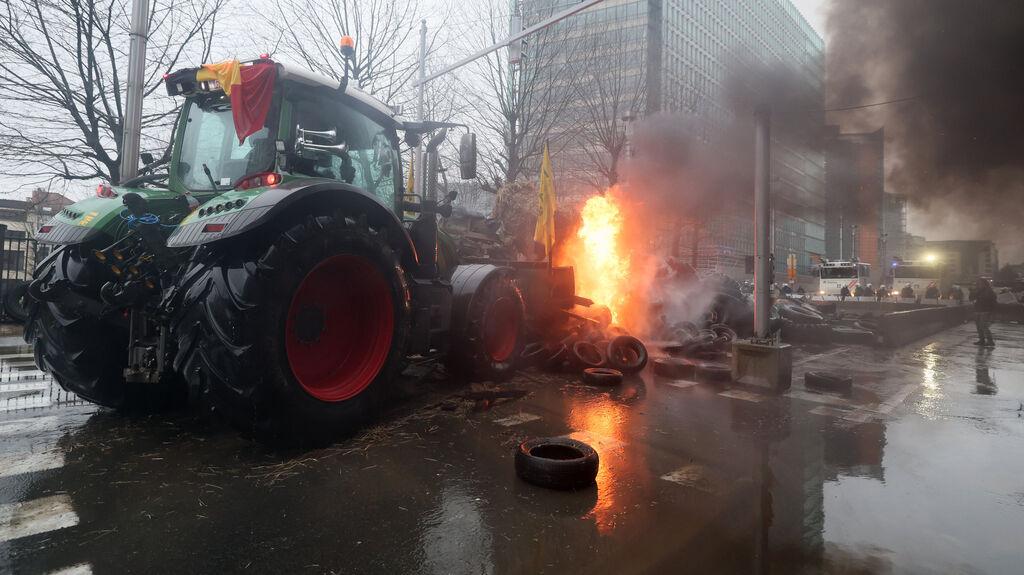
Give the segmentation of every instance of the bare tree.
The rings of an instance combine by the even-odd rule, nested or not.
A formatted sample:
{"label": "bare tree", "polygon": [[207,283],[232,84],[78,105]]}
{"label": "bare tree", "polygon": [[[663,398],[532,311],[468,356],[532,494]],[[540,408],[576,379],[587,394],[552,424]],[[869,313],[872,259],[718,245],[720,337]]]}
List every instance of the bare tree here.
{"label": "bare tree", "polygon": [[633,40],[630,35],[638,33],[632,28],[626,28],[612,22],[611,25],[588,31],[577,55],[570,61],[576,77],[574,115],[577,120],[579,138],[577,147],[587,160],[581,178],[600,190],[618,183],[620,163],[625,152],[626,138],[626,114],[634,116],[641,112],[646,99],[646,68],[642,43]]}
{"label": "bare tree", "polygon": [[[481,176],[483,186],[492,191],[532,174],[532,169],[542,153],[546,141],[555,149],[562,144],[565,132],[556,130],[556,124],[564,119],[574,88],[573,70],[565,65],[565,58],[574,48],[576,38],[571,32],[572,24],[565,22],[536,33],[529,38],[524,56],[518,64],[510,64],[506,50],[493,52],[478,60],[473,72],[463,79],[465,93],[473,112],[473,123],[479,125],[486,133],[481,146],[484,172]],[[487,0],[477,15],[480,34],[469,35],[480,39],[477,49],[507,38],[509,17],[504,0]],[[539,21],[553,13],[554,6],[540,13],[528,14],[523,20],[525,25]]]}
{"label": "bare tree", "polygon": [[[0,160],[7,164],[7,173],[24,179],[47,180],[84,180],[98,178],[114,183],[120,182],[125,90],[129,37],[130,0],[7,0],[0,26],[0,102],[6,112],[0,119]],[[178,65],[179,60],[208,57],[217,12],[226,0],[152,0],[144,96],[148,99],[142,119],[144,145],[169,155],[168,141],[177,103],[168,98],[148,100],[162,84],[162,74]]]}
{"label": "bare tree", "polygon": [[[352,36],[355,42],[355,60],[350,70],[357,86],[386,102],[409,98],[408,88],[418,69],[420,16],[417,3],[399,0],[275,0],[265,18],[272,25],[267,29],[280,30],[280,55],[298,60],[311,70],[330,77],[339,78],[344,76],[346,63],[338,48],[340,38],[345,35]],[[428,37],[428,51],[435,51],[438,41],[438,30],[433,30]]]}

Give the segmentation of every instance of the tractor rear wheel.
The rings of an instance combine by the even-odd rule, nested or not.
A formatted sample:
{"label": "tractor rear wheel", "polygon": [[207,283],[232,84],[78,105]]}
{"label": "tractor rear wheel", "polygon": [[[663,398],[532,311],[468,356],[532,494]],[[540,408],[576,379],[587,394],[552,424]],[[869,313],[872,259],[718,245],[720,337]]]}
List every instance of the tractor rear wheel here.
{"label": "tractor rear wheel", "polygon": [[318,444],[351,431],[380,413],[389,385],[402,368],[410,326],[409,289],[397,257],[379,232],[367,226],[364,219],[346,218],[340,215],[311,217],[281,233],[262,232],[265,236],[214,248],[208,259],[184,276],[189,283],[172,328],[179,346],[173,366],[188,379],[191,394],[204,407],[223,415],[229,423],[257,439]]}
{"label": "tractor rear wheel", "polygon": [[[183,386],[170,377],[159,383],[129,383],[124,380],[124,369],[127,365],[128,349],[128,333],[126,325],[112,315],[97,316],[57,301],[43,301],[30,298],[24,338],[33,345],[37,366],[51,373],[62,388],[98,405],[131,412],[159,411],[183,403]],[[61,246],[56,255],[42,264],[36,271],[30,294],[34,291],[52,295],[63,290],[73,290],[82,297],[99,300],[99,288],[105,280],[105,271],[97,264],[80,255],[80,246]]]}

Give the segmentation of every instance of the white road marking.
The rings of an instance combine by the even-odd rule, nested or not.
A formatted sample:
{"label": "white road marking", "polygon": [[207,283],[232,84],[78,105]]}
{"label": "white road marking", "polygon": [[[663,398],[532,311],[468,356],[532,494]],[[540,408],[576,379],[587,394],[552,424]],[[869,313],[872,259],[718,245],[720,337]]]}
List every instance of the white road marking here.
{"label": "white road marking", "polygon": [[731,389],[719,393],[718,395],[724,397],[757,403],[762,401],[763,397],[757,394],[742,390],[736,389]]}
{"label": "white road marking", "polygon": [[91,568],[91,564],[83,563],[51,572],[46,575],[92,575],[93,572]]}
{"label": "white road marking", "polygon": [[832,405],[845,407],[851,404],[850,400],[830,395],[810,392],[795,388],[792,388],[785,394],[792,398],[819,404]]}
{"label": "white road marking", "polygon": [[823,405],[810,410],[809,413],[817,415],[822,415],[857,423],[863,423],[877,415],[868,410],[862,409],[850,410],[837,408],[830,406]]}
{"label": "white road marking", "polygon": [[507,427],[521,424],[540,419],[542,417],[530,413],[522,412],[505,418],[494,420],[494,423]]}
{"label": "white road marking", "polygon": [[0,478],[64,467],[65,462],[64,455],[58,452],[45,451],[37,453],[11,453],[0,455]]}
{"label": "white road marking", "polygon": [[38,417],[4,421],[0,421],[0,436],[19,435],[37,431],[56,429],[58,421],[58,416],[42,416]]}
{"label": "white road marking", "polygon": [[686,380],[673,380],[669,381],[665,381],[664,384],[681,389],[687,389],[698,385],[698,382]]}
{"label": "white road marking", "polygon": [[24,537],[74,526],[78,524],[78,517],[74,511],[69,496],[64,494],[45,497],[30,501],[0,505],[0,543]]}

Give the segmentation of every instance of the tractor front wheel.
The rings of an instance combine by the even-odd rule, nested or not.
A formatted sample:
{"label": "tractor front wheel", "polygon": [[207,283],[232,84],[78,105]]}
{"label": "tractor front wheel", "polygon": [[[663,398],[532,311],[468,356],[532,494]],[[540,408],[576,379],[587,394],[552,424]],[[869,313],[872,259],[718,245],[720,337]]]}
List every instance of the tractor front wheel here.
{"label": "tractor front wheel", "polygon": [[[128,331],[126,325],[116,317],[122,310],[112,310],[103,315],[96,315],[61,302],[53,296],[54,301],[30,299],[25,330],[25,340],[33,346],[36,363],[39,368],[52,374],[61,387],[93,403],[127,412],[141,413],[159,411],[180,405],[184,398],[184,387],[168,373],[159,383],[130,383],[125,381],[123,373],[128,360]],[[81,255],[82,246],[63,246],[36,270],[33,282],[36,291],[42,294],[55,294],[63,290],[71,290],[81,297],[98,301],[100,287],[105,280],[102,268]]]}
{"label": "tractor front wheel", "polygon": [[310,218],[275,236],[265,237],[260,249],[253,249],[254,238],[221,248],[204,264],[186,292],[174,328],[179,347],[174,365],[190,382],[190,391],[200,404],[222,414],[232,425],[260,439],[321,443],[352,430],[380,413],[389,384],[397,375],[404,359],[410,322],[408,286],[396,255],[378,232],[359,220],[338,215]]}

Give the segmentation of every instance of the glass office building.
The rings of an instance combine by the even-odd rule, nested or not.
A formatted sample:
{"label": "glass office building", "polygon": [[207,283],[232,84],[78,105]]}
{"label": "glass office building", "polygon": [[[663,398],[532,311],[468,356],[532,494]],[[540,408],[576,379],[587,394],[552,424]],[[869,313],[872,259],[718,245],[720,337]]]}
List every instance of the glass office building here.
{"label": "glass office building", "polygon": [[[608,0],[559,25],[563,33],[544,36],[546,42],[566,42],[563,58],[549,64],[551,81],[564,81],[564,67],[582,59],[603,59],[606,73],[631,82],[644,82],[645,96],[630,109],[613,111],[618,117],[631,110],[639,119],[663,112],[685,116],[694,138],[712,145],[734,119],[727,98],[728,83],[740,61],[786,66],[796,70],[803,89],[819,104],[808,113],[819,114],[823,125],[824,43],[789,0]],[[775,124],[772,135],[773,250],[779,279],[785,271],[782,265],[790,254],[796,255],[799,275],[807,275],[825,252],[825,158],[822,145],[787,133],[786,126]],[[702,221],[698,227],[686,225],[675,233],[658,234],[679,244],[668,248],[704,271],[719,271],[739,278],[750,274],[746,262],[753,253],[752,189],[749,203],[741,201]],[[574,144],[569,136],[554,159],[570,196],[589,185],[591,194],[597,186],[584,172],[594,153]],[[550,0],[523,0],[518,6],[526,26],[576,2]],[[601,50],[574,50],[582,37],[607,40]],[[567,113],[561,130],[577,130],[587,115]],[[679,222],[666,222],[660,227],[666,232]],[[535,45],[526,50],[549,48]],[[607,55],[630,54],[628,58]]]}

